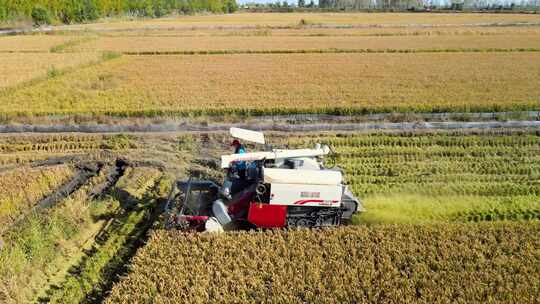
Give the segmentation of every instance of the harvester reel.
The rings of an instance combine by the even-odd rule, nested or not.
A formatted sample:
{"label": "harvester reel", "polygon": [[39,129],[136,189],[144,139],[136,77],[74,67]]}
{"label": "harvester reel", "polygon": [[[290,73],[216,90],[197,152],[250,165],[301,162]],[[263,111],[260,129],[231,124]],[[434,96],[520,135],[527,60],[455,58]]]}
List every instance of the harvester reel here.
{"label": "harvester reel", "polygon": [[322,164],[324,168],[329,169],[331,169],[336,168],[339,156],[328,144],[329,149],[330,147],[330,152],[327,156],[322,159]]}

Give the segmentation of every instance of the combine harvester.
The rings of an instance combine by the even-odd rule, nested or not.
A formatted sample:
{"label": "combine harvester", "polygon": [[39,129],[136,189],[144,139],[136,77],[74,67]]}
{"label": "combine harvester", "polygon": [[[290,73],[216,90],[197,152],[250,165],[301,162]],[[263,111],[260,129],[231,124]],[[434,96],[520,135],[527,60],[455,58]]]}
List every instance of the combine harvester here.
{"label": "combine harvester", "polygon": [[[298,149],[290,150],[268,149],[269,151],[226,155],[221,156],[221,168],[228,171],[222,187],[210,180],[195,180],[191,178],[187,181],[178,181],[174,183],[165,208],[165,226],[170,229],[175,228],[188,231],[216,231],[258,228],[313,227],[336,226],[349,223],[354,213],[364,211],[362,204],[343,183],[343,174],[339,168],[324,168],[323,157],[329,154],[332,150],[326,145],[317,144],[314,149]],[[232,137],[245,141],[265,145],[265,139],[263,133],[231,127],[230,132]]]}

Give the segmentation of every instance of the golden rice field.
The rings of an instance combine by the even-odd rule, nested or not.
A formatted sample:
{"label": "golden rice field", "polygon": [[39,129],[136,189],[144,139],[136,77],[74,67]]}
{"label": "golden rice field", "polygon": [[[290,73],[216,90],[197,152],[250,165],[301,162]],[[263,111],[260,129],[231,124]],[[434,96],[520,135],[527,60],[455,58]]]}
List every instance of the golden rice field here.
{"label": "golden rice field", "polygon": [[489,224],[455,224],[426,226],[410,225],[394,226],[352,227],[332,229],[215,234],[185,234],[174,231],[155,231],[148,243],[134,258],[128,275],[115,285],[106,303],[380,303],[536,303],[540,284],[538,275],[540,260],[538,253],[540,226],[539,222],[523,223],[507,223]]}
{"label": "golden rice field", "polygon": [[[0,36],[0,89],[13,88],[0,95],[0,115],[10,118],[62,114],[109,114],[123,116],[149,116],[170,115],[310,113],[348,114],[380,112],[437,112],[537,110],[540,102],[539,81],[540,28],[538,15],[518,14],[305,13],[276,14],[239,13],[230,15],[188,16],[142,20],[112,19],[100,23],[66,26],[48,35]],[[125,53],[124,57],[108,56],[105,63],[104,51],[108,54]],[[157,56],[156,53],[173,54],[177,56]],[[515,25],[523,22],[530,23],[527,27]],[[278,54],[281,52],[295,52],[300,54]]]}
{"label": "golden rice field", "polygon": [[15,86],[28,81],[41,78],[46,78],[52,74],[56,73],[60,70],[68,68],[74,68],[78,66],[87,64],[98,61],[101,57],[101,53],[91,52],[84,52],[80,53],[61,54],[57,53],[0,53],[0,92],[4,89],[10,87]]}
{"label": "golden rice field", "polygon": [[101,37],[82,44],[75,45],[73,49],[80,51],[94,51],[103,50],[119,52],[205,51],[226,50],[311,50],[330,49],[363,50],[367,49],[374,50],[412,50],[485,49],[530,49],[540,49],[540,33],[534,34],[480,35],[440,35],[428,36],[424,35],[410,36],[378,36],[374,37],[352,36],[242,36],[238,37],[222,36],[196,37],[160,37],[150,36],[136,37],[132,36],[114,37]]}
{"label": "golden rice field", "polygon": [[[361,199],[368,212],[355,215],[351,226],[316,230],[277,230],[199,234],[162,230],[163,206],[173,180],[193,175],[222,181],[218,155],[230,153],[230,137],[223,133],[74,134],[5,134],[0,137],[0,303],[369,303],[537,303],[539,292],[540,238],[540,133],[535,129],[473,130],[437,130],[298,133],[266,132],[268,142],[279,147],[311,147],[316,141],[330,144],[338,156],[326,160],[341,167],[350,189]],[[150,19],[110,18],[98,23],[62,26],[48,35],[0,36],[0,130],[32,129],[85,130],[85,124],[107,130],[134,125],[205,124],[213,119],[196,115],[224,115],[219,121],[244,121],[242,115],[317,113],[345,115],[398,112],[474,112],[540,110],[540,14],[478,14],[344,13],[315,13],[203,15]],[[83,173],[83,179],[66,193],[55,195]],[[421,115],[398,114],[387,119],[415,119]],[[31,210],[46,198],[55,199],[49,206]],[[245,123],[257,122],[258,117],[246,117]],[[522,117],[520,112],[498,117]]]}
{"label": "golden rice field", "polygon": [[104,113],[123,115],[144,115],[197,113],[202,114],[245,113],[288,113],[292,112],[339,113],[404,111],[424,112],[441,111],[477,111],[538,109],[540,102],[540,53],[434,53],[412,54],[260,54],[192,56],[128,56],[86,68],[0,96],[0,112],[8,115],[47,114]]}
{"label": "golden rice field", "polygon": [[524,23],[540,23],[540,16],[532,14],[429,14],[405,13],[286,13],[282,14],[268,13],[236,13],[238,14],[184,16],[180,18],[165,18],[133,21],[117,20],[100,23],[68,26],[67,28],[74,29],[100,30],[105,29],[127,29],[148,28],[171,29],[169,28],[228,27],[257,26],[261,27],[268,26],[280,27],[297,26],[302,19],[308,24],[317,25],[351,25],[366,26],[370,25],[389,26],[434,25],[438,26],[449,25],[486,24],[499,23],[503,24]]}

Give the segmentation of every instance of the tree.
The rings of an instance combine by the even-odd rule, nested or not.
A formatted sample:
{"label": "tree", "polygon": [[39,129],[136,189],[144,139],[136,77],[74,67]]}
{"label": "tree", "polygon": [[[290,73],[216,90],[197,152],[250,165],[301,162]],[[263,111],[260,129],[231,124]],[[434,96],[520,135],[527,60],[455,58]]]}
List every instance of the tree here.
{"label": "tree", "polygon": [[298,7],[305,7],[305,0],[298,0]]}

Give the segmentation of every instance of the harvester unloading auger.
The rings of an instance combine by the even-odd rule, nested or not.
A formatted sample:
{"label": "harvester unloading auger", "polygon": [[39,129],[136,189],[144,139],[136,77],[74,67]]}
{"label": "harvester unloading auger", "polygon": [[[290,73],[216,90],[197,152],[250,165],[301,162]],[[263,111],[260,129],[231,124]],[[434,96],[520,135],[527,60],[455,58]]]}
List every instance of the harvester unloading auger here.
{"label": "harvester unloading auger", "polygon": [[[323,157],[329,154],[332,150],[326,145],[317,144],[314,149],[300,149],[286,150],[272,149],[268,151],[226,155],[221,156],[221,168],[228,171],[222,187],[210,180],[197,180],[175,181],[165,207],[166,217],[165,227],[199,231],[217,231],[252,228],[318,227],[344,225],[350,221],[354,213],[364,211],[362,204],[343,183],[343,175],[339,168],[324,168]],[[263,133],[231,127],[230,134],[235,138],[264,145],[265,141]]]}

